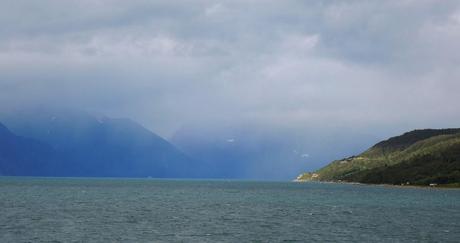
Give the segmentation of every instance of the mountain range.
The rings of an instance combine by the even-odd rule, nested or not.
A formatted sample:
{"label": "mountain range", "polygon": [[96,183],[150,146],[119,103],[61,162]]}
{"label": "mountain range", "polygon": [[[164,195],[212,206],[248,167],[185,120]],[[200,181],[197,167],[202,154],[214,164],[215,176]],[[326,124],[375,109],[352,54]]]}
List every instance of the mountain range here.
{"label": "mountain range", "polygon": [[414,130],[378,143],[359,155],[337,160],[316,171],[302,174],[297,177],[296,181],[319,181],[352,182],[379,184],[410,185],[427,185],[460,186],[460,129],[425,129],[421,130]]}
{"label": "mountain range", "polygon": [[160,178],[173,177],[184,177],[191,178],[200,176],[200,165],[164,139],[129,119],[113,119],[105,117],[97,118],[84,112],[76,111],[49,110],[44,109],[38,110],[9,113],[1,113],[0,119],[4,124],[0,125],[0,174],[5,175],[38,176],[89,176],[112,177],[156,177]]}
{"label": "mountain range", "polygon": [[[306,168],[318,167],[326,161],[339,156],[351,156],[375,138],[351,131],[336,130],[309,132],[299,135],[299,131],[289,130],[273,130],[250,126],[244,127],[233,127],[205,126],[179,129],[168,141],[130,119],[116,119],[103,116],[95,116],[85,112],[71,109],[18,109],[13,112],[0,111],[0,175],[23,176],[113,177],[197,178],[285,179]],[[413,131],[378,143],[360,155],[338,160],[314,172],[302,174],[297,180],[340,181],[371,183],[404,184],[424,185],[429,184],[451,184],[460,182],[460,129],[426,129]]]}
{"label": "mountain range", "polygon": [[[28,108],[0,109],[0,120],[2,135],[0,139],[0,175],[35,176],[116,177],[198,178],[256,179],[269,180],[284,180],[290,178],[299,171],[318,167],[335,157],[347,155],[359,150],[375,138],[364,133],[340,129],[329,129],[325,131],[264,127],[247,124],[232,126],[220,124],[202,124],[198,126],[185,126],[178,130],[167,140],[129,119],[117,119],[94,115],[82,111],[69,108],[27,107]],[[326,145],[336,148],[331,152]]]}

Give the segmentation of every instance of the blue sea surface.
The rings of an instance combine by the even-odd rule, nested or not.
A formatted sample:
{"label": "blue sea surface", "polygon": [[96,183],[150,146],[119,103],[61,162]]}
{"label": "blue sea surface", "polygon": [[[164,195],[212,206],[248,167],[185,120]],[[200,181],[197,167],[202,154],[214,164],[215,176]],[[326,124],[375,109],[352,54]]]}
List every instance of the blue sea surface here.
{"label": "blue sea surface", "polygon": [[276,182],[172,180],[136,179],[59,179],[2,177],[0,181],[0,242],[313,242],[460,242],[460,189],[403,188],[380,186],[310,183]]}

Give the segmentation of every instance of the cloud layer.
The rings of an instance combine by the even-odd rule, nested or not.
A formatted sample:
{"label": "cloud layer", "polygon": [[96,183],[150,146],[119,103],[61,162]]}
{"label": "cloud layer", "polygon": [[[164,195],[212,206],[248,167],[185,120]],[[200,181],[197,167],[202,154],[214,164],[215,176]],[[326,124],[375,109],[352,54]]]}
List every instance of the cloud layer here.
{"label": "cloud layer", "polygon": [[56,104],[70,106],[115,116],[131,117],[164,136],[169,136],[184,125],[201,123],[250,124],[302,128],[338,126],[349,127],[355,126],[403,129],[421,127],[458,126],[460,115],[458,96],[460,92],[460,6],[459,1],[345,1],[141,1],[94,0],[72,1],[47,0],[34,2],[18,0],[0,2],[0,102],[5,106],[36,104]]}

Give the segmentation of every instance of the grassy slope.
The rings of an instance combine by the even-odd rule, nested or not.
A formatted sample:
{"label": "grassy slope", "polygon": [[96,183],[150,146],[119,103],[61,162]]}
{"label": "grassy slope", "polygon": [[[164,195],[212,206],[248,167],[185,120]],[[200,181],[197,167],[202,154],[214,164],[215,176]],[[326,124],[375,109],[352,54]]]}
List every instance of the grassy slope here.
{"label": "grassy slope", "polygon": [[[416,130],[387,140],[379,143],[374,146],[360,155],[332,162],[332,163],[314,173],[305,173],[299,179],[301,180],[344,181],[370,183],[380,183],[397,184],[406,183],[422,185],[433,183],[441,184],[456,183],[460,182],[460,129],[448,129],[436,130],[430,129],[428,130]],[[317,177],[311,177],[316,173]]]}

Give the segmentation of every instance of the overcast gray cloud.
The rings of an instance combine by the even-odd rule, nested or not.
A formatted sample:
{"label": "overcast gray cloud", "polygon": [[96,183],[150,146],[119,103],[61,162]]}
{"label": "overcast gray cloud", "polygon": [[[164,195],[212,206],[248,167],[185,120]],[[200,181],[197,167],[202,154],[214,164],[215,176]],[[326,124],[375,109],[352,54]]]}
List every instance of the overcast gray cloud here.
{"label": "overcast gray cloud", "polygon": [[399,1],[127,1],[91,0],[68,1],[52,0],[38,1],[2,0],[0,6],[0,102],[9,106],[33,103],[66,105],[114,116],[129,116],[165,136],[170,136],[177,129],[188,124],[225,122],[230,124],[247,122],[269,126],[301,127],[346,126],[407,128],[457,126],[460,118],[459,92],[460,84],[460,2],[427,0]]}

